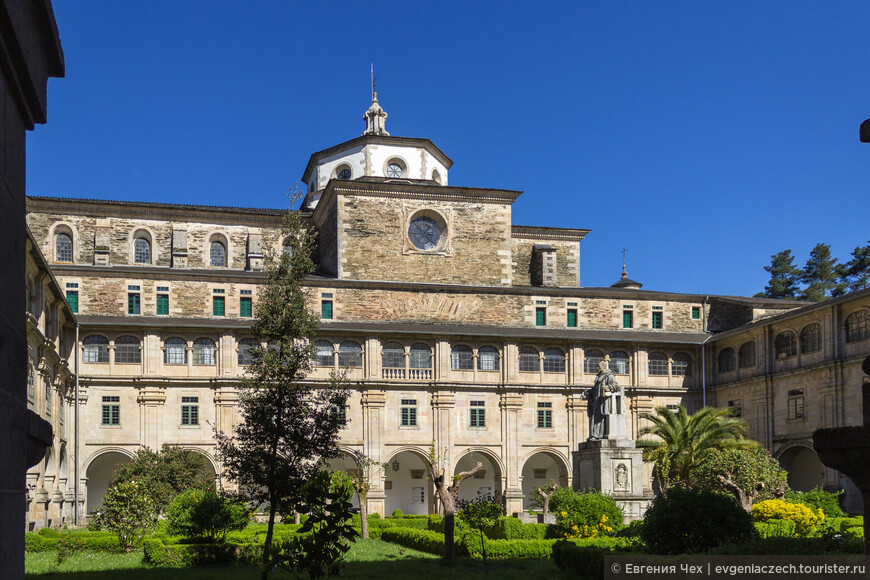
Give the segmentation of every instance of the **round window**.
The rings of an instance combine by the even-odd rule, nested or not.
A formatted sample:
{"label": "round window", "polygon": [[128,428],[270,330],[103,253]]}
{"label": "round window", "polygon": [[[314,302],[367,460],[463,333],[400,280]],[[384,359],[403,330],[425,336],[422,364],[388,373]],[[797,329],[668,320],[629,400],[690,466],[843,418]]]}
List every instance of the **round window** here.
{"label": "round window", "polygon": [[395,162],[391,162],[387,167],[387,171],[386,172],[388,177],[393,178],[397,178],[402,177],[403,173],[403,168],[400,164]]}
{"label": "round window", "polygon": [[345,167],[338,173],[338,179],[347,180],[351,179],[351,170]]}
{"label": "round window", "polygon": [[410,224],[408,230],[408,237],[412,244],[417,248],[424,251],[436,249],[441,239],[442,233],[442,228],[436,221],[429,217],[424,216],[413,219]]}

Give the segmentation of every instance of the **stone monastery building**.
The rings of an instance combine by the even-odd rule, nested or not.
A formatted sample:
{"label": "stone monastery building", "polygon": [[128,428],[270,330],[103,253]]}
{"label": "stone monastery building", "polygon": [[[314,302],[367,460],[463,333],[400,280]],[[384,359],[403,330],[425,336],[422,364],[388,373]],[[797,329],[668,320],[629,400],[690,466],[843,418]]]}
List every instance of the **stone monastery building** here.
{"label": "stone monastery building", "polygon": [[[392,466],[376,478],[369,499],[372,512],[426,513],[433,509],[433,491],[424,473],[424,459],[432,442],[457,472],[480,460],[485,468],[462,486],[462,497],[484,491],[504,493],[509,514],[527,509],[531,489],[552,479],[565,486],[585,487],[574,473],[572,454],[588,437],[585,392],[605,358],[626,392],[628,432],[634,438],[640,425],[639,415],[661,405],[729,405],[748,422],[750,436],[763,443],[789,470],[793,488],[846,488],[849,502],[859,496],[845,476],[822,466],[812,449],[811,435],[818,428],[861,424],[861,360],[870,352],[870,290],[816,304],[749,298],[645,291],[625,275],[610,288],[580,287],[580,243],[590,231],[513,224],[511,208],[521,191],[453,186],[448,179],[453,161],[428,139],[389,136],[385,129],[386,114],[374,98],[363,135],[312,155],[302,177],[309,191],[299,211],[318,237],[317,273],[309,279],[310,306],[323,316],[311,381],[325,381],[332,370],[345,369],[352,388],[340,445]],[[30,529],[72,521],[77,495],[81,515],[100,505],[115,468],[142,446],[180,445],[206,455],[217,474],[212,426],[229,432],[238,421],[237,388],[255,344],[248,331],[263,279],[264,253],[281,251],[281,210],[33,197],[28,199],[28,323],[30,331],[29,401],[55,427],[53,447],[28,476]]]}

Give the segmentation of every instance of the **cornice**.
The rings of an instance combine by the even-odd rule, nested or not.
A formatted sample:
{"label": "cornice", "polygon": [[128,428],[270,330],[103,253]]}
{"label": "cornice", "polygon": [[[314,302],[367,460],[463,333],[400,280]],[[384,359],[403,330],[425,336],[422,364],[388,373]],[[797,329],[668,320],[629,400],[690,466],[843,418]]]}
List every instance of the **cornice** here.
{"label": "cornice", "polygon": [[591,231],[587,229],[560,228],[531,226],[511,225],[511,238],[516,239],[546,240],[569,241],[581,241]]}

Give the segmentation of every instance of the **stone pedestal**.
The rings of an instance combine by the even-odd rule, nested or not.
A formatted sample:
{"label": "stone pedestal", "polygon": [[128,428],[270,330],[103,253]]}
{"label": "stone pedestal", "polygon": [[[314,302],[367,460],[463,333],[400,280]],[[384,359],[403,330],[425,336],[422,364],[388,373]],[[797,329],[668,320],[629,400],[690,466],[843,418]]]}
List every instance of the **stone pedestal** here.
{"label": "stone pedestal", "polygon": [[634,441],[629,439],[609,439],[591,440],[579,445],[579,450],[573,453],[574,477],[574,489],[597,489],[612,496],[623,509],[626,522],[640,519],[653,498],[652,493],[644,493],[643,484],[643,467],[642,450],[636,447]]}

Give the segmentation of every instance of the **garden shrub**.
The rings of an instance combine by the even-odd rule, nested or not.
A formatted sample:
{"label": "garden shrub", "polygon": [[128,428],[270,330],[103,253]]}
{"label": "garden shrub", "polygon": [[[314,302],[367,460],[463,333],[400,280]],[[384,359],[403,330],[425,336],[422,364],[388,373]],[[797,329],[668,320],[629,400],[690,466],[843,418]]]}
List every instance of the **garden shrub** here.
{"label": "garden shrub", "polygon": [[[436,555],[441,556],[444,554],[444,534],[426,530],[419,530],[411,528],[400,528],[396,527],[383,530],[381,537],[382,540]],[[463,553],[463,545],[461,541],[457,541],[457,555]]]}
{"label": "garden shrub", "polygon": [[43,537],[56,539],[61,537],[61,533],[59,530],[55,528],[46,527],[41,529],[37,533]]}
{"label": "garden shrub", "polygon": [[855,526],[843,529],[842,532],[848,539],[855,540],[859,540],[863,542],[865,537],[864,534],[864,530],[863,526]]}
{"label": "garden shrub", "polygon": [[438,514],[429,514],[427,521],[427,530],[434,531],[439,533],[443,533],[443,517]]}
{"label": "garden shrub", "polygon": [[845,531],[845,529],[853,527],[863,527],[863,516],[858,516],[856,517],[842,518],[838,518],[839,522],[839,531]]}
{"label": "garden shrub", "polygon": [[818,487],[808,492],[801,492],[791,491],[785,495],[785,501],[792,503],[797,503],[805,505],[815,512],[820,509],[824,513],[827,518],[843,517],[845,514],[840,507],[838,499],[843,492],[842,490],[835,492],[829,492]]}
{"label": "garden shrub", "polygon": [[177,496],[170,504],[166,513],[168,533],[193,537],[206,538],[211,541],[223,541],[230,530],[242,530],[247,526],[250,518],[250,510],[242,501],[223,496],[211,489],[190,489]]}
{"label": "garden shrub", "polygon": [[67,541],[68,547],[77,550],[90,550],[108,552],[118,552],[123,551],[115,534],[110,532],[92,532],[85,530],[70,530],[68,531],[58,532],[57,536],[46,537],[42,534],[31,532],[25,533],[25,550],[30,553],[57,550],[59,542],[63,539]]}
{"label": "garden shrub", "polygon": [[[552,554],[552,548],[556,540],[533,539],[529,540],[496,540],[486,539],[484,541],[487,557],[491,559],[549,559]],[[472,558],[478,559],[482,557],[481,542],[469,534],[462,537],[464,548]]]}
{"label": "garden shrub", "polygon": [[149,539],[144,541],[144,562],[152,566],[163,567],[195,566],[208,565],[223,565],[235,563],[256,564],[261,563],[263,543],[241,544],[177,544],[168,546],[156,539]]}
{"label": "garden shrub", "polygon": [[801,503],[792,503],[782,500],[767,500],[754,504],[752,508],[752,521],[766,521],[774,519],[781,520],[792,520],[795,524],[795,535],[805,537],[814,532],[824,522],[825,514],[820,508],[813,509]]}
{"label": "garden shrub", "polygon": [[770,519],[766,521],[756,521],[753,524],[760,537],[764,538],[773,537],[794,537],[795,533],[795,522],[791,520]]}
{"label": "garden shrub", "polygon": [[754,537],[756,533],[749,515],[731,499],[709,490],[673,487],[663,496],[656,499],[646,513],[640,536],[652,553],[663,554],[702,553],[724,542],[737,542]]}
{"label": "garden shrub", "polygon": [[25,551],[29,553],[34,553],[54,550],[56,547],[56,540],[52,538],[48,538],[35,532],[25,532]]}
{"label": "garden shrub", "polygon": [[590,538],[571,540],[563,539],[555,542],[552,547],[552,554],[555,563],[560,570],[574,577],[591,578],[603,578],[604,570],[604,558],[608,556],[636,552],[640,549],[636,540],[624,538]]}
{"label": "garden shrub", "polygon": [[756,538],[739,542],[725,542],[707,552],[711,555],[820,555],[847,554],[864,554],[864,540],[843,537],[814,537],[810,538],[792,537],[780,537],[772,536],[767,538]]}
{"label": "garden shrub", "polygon": [[391,517],[396,518],[400,518],[404,516],[404,515],[401,509],[396,508],[393,512],[392,511]]}
{"label": "garden shrub", "polygon": [[556,529],[559,537],[593,537],[611,533],[614,527],[622,526],[623,514],[621,509],[612,497],[597,490],[576,491],[569,488],[560,488],[555,492],[550,500],[550,508],[557,518]]}
{"label": "garden shrub", "polygon": [[634,520],[627,525],[617,530],[615,535],[619,537],[634,538],[639,537],[640,535],[643,524],[643,520]]}
{"label": "garden shrub", "polygon": [[520,540],[547,539],[548,524],[526,524],[517,518],[511,517],[500,517],[492,527],[487,530],[487,535],[490,539],[497,540]]}

